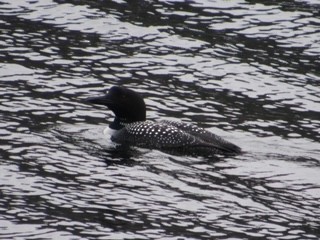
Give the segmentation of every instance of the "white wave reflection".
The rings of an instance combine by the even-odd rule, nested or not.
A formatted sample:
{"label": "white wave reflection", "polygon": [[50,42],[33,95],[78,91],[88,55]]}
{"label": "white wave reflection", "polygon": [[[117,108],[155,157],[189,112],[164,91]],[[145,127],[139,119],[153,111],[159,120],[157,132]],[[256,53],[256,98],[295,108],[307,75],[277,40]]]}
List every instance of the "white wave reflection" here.
{"label": "white wave reflection", "polygon": [[[1,51],[0,80],[1,105],[0,129],[1,237],[7,238],[106,239],[160,239],[270,238],[317,239],[319,224],[319,187],[318,174],[319,164],[318,121],[319,97],[317,69],[318,37],[318,21],[315,14],[302,8],[290,11],[274,2],[267,5],[242,1],[168,1],[148,2],[149,6],[132,6],[124,1],[112,1],[112,10],[98,2],[83,1],[83,5],[59,3],[52,1],[7,1],[1,5],[1,20],[3,32],[0,36]],[[112,121],[112,113],[103,106],[93,107],[82,102],[85,96],[93,95],[115,84],[124,84],[145,95],[150,117],[192,122],[211,127],[210,130],[240,145],[247,152],[237,157],[214,159],[204,157],[174,156],[153,150],[134,148],[128,150],[118,149],[103,132],[105,125]]]}
{"label": "white wave reflection", "polygon": [[3,183],[2,190],[6,195],[23,196],[30,196],[45,195],[51,192],[41,189],[41,186],[43,182],[42,178],[29,173],[22,174],[17,167],[12,165],[8,166],[2,165],[0,172],[0,181]]}
{"label": "white wave reflection", "polygon": [[23,224],[19,223],[19,224],[14,223],[13,221],[1,219],[0,221],[1,229],[1,238],[6,239],[23,239],[27,238],[56,239],[60,239],[64,240],[65,239],[70,239],[71,236],[73,240],[74,239],[80,239],[80,237],[76,237],[66,231],[57,231],[56,229],[52,228],[45,228],[40,224],[26,224],[28,223]]}
{"label": "white wave reflection", "polygon": [[14,12],[20,12],[20,17],[26,19],[34,21],[38,21],[40,20],[48,24],[52,24],[58,27],[62,27],[70,30],[81,31],[85,33],[97,33],[110,37],[114,40],[118,40],[131,37],[142,37],[149,34],[153,35],[159,33],[156,28],[149,27],[147,33],[145,28],[122,22],[118,20],[116,16],[102,12],[100,10],[91,8],[85,5],[80,6],[69,4],[58,4],[50,0],[44,1],[35,1],[31,2],[27,1],[7,1],[4,7]]}

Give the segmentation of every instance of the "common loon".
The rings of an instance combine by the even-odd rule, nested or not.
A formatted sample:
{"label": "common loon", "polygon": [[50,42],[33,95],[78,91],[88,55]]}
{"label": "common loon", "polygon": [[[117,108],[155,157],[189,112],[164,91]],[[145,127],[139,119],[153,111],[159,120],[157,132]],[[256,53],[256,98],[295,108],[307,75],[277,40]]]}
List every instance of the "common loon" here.
{"label": "common loon", "polygon": [[194,151],[205,151],[214,154],[234,154],[241,153],[241,149],[237,146],[204,129],[190,124],[179,122],[163,120],[157,122],[146,120],[146,108],[144,100],[139,94],[132,90],[121,86],[112,86],[104,96],[92,97],[88,98],[86,102],[107,106],[115,115],[114,121],[109,126],[110,129],[114,130],[111,139],[115,143],[132,145],[163,150],[174,150],[191,152]]}

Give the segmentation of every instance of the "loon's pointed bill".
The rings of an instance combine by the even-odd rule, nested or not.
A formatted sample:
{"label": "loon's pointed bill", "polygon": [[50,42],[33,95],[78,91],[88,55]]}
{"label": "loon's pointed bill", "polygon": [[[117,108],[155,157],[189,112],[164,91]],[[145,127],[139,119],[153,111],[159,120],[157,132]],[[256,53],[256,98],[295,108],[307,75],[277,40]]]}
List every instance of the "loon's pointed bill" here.
{"label": "loon's pointed bill", "polygon": [[104,105],[106,105],[107,107],[107,105],[112,103],[112,101],[105,96],[107,95],[103,95],[101,96],[94,97],[90,97],[86,99],[85,100],[85,101],[93,104]]}
{"label": "loon's pointed bill", "polygon": [[186,123],[170,121],[146,121],[146,107],[143,99],[139,94],[132,90],[119,86],[112,86],[104,96],[92,97],[87,99],[87,101],[94,104],[105,105],[113,112],[115,116],[114,121],[108,126],[114,130],[110,140],[120,144],[127,144],[150,148],[169,150],[179,149],[182,151],[188,150],[188,152],[198,150],[214,153],[225,154],[234,154],[241,153],[241,148],[202,128]]}

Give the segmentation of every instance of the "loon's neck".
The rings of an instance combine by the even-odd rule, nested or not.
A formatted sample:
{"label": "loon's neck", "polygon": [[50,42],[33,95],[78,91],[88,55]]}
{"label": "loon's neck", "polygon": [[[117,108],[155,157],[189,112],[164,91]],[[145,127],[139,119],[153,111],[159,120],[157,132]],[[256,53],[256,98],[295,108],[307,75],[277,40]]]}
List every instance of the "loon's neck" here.
{"label": "loon's neck", "polygon": [[113,122],[109,124],[109,128],[113,130],[119,130],[123,128],[124,127],[124,123],[117,117],[115,117]]}
{"label": "loon's neck", "polygon": [[117,117],[115,117],[113,122],[109,124],[109,128],[113,130],[119,130],[123,128],[127,125],[127,124],[132,123],[126,119],[121,118]]}

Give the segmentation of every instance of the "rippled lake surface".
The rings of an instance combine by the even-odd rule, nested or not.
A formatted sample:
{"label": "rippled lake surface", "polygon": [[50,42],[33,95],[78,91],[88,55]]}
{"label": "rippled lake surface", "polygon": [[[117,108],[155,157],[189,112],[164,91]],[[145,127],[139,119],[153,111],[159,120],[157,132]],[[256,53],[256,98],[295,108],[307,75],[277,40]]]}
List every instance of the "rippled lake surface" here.
{"label": "rippled lake surface", "polygon": [[[0,239],[320,239],[320,67],[320,2],[315,0],[277,1],[212,1],[206,0],[184,1],[126,1],[0,0],[0,232]],[[92,106],[85,103],[84,98],[99,94],[113,85],[122,85],[133,89],[145,96],[149,119],[167,119],[195,123],[242,147],[244,154],[232,157],[197,157],[172,155],[155,150],[135,148],[125,151],[116,147],[102,132],[114,116],[104,106]]]}

